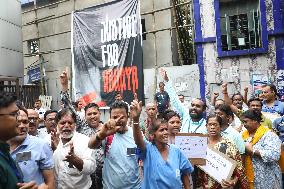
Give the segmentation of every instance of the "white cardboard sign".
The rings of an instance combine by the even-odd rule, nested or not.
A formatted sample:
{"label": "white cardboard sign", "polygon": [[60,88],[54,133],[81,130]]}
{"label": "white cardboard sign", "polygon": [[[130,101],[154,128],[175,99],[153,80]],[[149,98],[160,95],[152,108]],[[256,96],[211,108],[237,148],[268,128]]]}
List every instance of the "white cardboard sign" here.
{"label": "white cardboard sign", "polygon": [[221,184],[222,180],[227,180],[231,179],[231,177],[236,166],[236,161],[228,157],[224,154],[214,149],[208,147],[207,149],[206,164],[207,165],[203,165],[199,166],[202,170],[219,183]]}
{"label": "white cardboard sign", "polygon": [[180,133],[175,136],[175,145],[180,148],[183,153],[186,157],[190,159],[199,158],[204,159],[206,158],[207,144],[207,135],[199,134]]}

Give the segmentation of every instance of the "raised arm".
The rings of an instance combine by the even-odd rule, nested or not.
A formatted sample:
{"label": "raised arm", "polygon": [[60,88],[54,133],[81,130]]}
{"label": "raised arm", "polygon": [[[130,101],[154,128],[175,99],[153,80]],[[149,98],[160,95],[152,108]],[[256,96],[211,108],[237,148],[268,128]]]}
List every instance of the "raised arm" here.
{"label": "raised arm", "polygon": [[224,98],[225,103],[230,106],[230,107],[234,114],[236,114],[238,117],[240,113],[240,110],[234,105],[233,105],[231,100],[228,94],[227,85],[227,83],[223,83],[222,86],[222,91]]}
{"label": "raised arm", "polygon": [[247,106],[248,104],[248,87],[245,87],[244,90],[244,97],[243,95],[244,99],[244,102]]}
{"label": "raised arm", "polygon": [[186,112],[188,115],[188,111],[183,105],[180,101],[177,94],[172,85],[170,81],[169,80],[167,73],[164,69],[160,69],[160,73],[162,77],[164,80],[165,85],[165,89],[168,94],[170,98],[171,103],[173,107],[174,108],[175,108],[180,116],[183,117]]}
{"label": "raised arm", "polygon": [[65,107],[70,109],[72,112],[76,114],[76,126],[77,124],[76,131],[79,132],[80,132],[82,128],[87,127],[88,127],[88,125],[85,120],[81,119],[81,117],[77,112],[73,106],[72,103],[71,99],[68,92],[68,82],[69,78],[68,74],[68,70],[66,67],[66,70],[62,72],[62,73],[59,78],[60,78],[61,88],[61,101],[63,102]]}
{"label": "raised arm", "polygon": [[218,92],[214,92],[214,93],[211,99],[211,105],[214,106],[215,106],[216,101],[219,96],[219,93]]}
{"label": "raised arm", "polygon": [[110,120],[104,124],[103,125],[100,130],[95,135],[91,136],[90,141],[89,139],[88,147],[92,149],[97,149],[101,144],[103,140],[105,140],[106,137],[115,134],[120,128],[121,127],[116,125],[118,121],[122,118],[122,116],[117,119],[117,120],[112,119],[108,119]]}
{"label": "raised arm", "polygon": [[133,135],[135,142],[137,146],[141,151],[145,151],[145,144],[139,124],[139,120],[142,109],[142,103],[141,100],[139,103],[137,98],[134,98],[133,102],[131,104],[130,109],[130,113],[133,119]]}

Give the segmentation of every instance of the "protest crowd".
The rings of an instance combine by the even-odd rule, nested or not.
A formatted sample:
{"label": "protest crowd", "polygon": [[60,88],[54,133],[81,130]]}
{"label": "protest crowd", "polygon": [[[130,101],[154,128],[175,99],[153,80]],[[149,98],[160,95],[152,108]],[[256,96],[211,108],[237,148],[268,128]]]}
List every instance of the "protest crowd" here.
{"label": "protest crowd", "polygon": [[[13,96],[2,91],[0,95],[0,189],[28,189],[32,188],[49,189],[141,189],[178,189],[182,188],[211,189],[227,188],[244,189],[283,189],[284,157],[283,153],[284,131],[284,105],[277,95],[277,91],[273,83],[262,86],[262,93],[258,96],[248,97],[248,90],[229,96],[226,82],[220,86],[223,98],[219,98],[219,93],[214,93],[209,104],[203,99],[196,98],[186,103],[182,94],[177,94],[166,71],[161,69],[160,74],[163,79],[159,84],[159,90],[153,98],[153,101],[145,105],[146,117],[142,119],[142,102],[134,93],[134,100],[130,103],[123,102],[123,94],[118,94],[110,107],[110,119],[104,123],[100,119],[99,105],[92,102],[83,107],[79,100],[75,103],[71,101],[68,86],[68,75],[65,70],[60,76],[62,106],[56,110],[44,110],[41,106],[41,100],[36,100],[34,109],[26,109],[24,105]],[[176,137],[183,135],[188,137],[197,136],[206,137],[207,149],[211,149],[222,157],[234,162],[234,166],[229,175],[220,180],[202,167],[210,163],[209,159],[205,159],[205,165],[191,160],[176,143]],[[225,170],[220,169],[218,175],[227,174]]]}

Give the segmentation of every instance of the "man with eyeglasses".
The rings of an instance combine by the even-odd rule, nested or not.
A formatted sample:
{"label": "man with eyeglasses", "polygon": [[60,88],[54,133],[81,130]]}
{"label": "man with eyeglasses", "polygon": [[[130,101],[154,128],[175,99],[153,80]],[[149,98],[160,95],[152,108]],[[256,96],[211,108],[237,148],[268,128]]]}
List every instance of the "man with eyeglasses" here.
{"label": "man with eyeglasses", "polygon": [[27,109],[28,113],[29,126],[29,130],[28,134],[34,136],[36,136],[42,139],[44,139],[46,137],[47,133],[45,128],[38,129],[39,125],[39,115],[35,110],[31,109]]}
{"label": "man with eyeglasses", "polygon": [[20,132],[17,136],[9,140],[8,142],[10,145],[10,152],[13,159],[14,159],[21,170],[22,171],[23,179],[26,182],[33,180],[41,187],[47,187],[50,189],[55,189],[54,172],[53,170],[54,166],[53,157],[53,153],[49,144],[44,140],[34,136],[28,135],[29,126],[28,113],[26,109],[22,106],[19,106],[19,110],[18,123],[20,124],[18,127]]}
{"label": "man with eyeglasses", "polygon": [[56,119],[57,111],[55,110],[49,110],[45,112],[44,117],[44,122],[45,128],[42,128],[42,130],[45,129],[46,133],[47,133],[45,137],[44,136],[44,140],[48,142],[51,146],[51,132],[55,132],[55,134],[57,130],[56,128],[55,117]]}
{"label": "man with eyeglasses", "polygon": [[16,165],[11,156],[9,152],[9,146],[7,143],[8,140],[18,135],[19,133],[17,118],[19,110],[16,104],[16,97],[11,95],[4,92],[0,92],[0,176],[1,174],[0,181],[0,188],[11,189],[33,189],[37,188],[36,182],[32,181],[28,183],[23,183],[22,175]]}

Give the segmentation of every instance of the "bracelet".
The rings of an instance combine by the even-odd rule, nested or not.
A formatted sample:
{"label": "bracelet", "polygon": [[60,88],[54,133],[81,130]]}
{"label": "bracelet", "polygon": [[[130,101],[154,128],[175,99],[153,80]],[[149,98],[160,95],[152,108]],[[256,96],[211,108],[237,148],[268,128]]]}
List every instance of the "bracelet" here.
{"label": "bracelet", "polygon": [[228,92],[221,92],[224,94],[228,94]]}
{"label": "bracelet", "polygon": [[133,125],[139,125],[139,122],[133,122]]}

